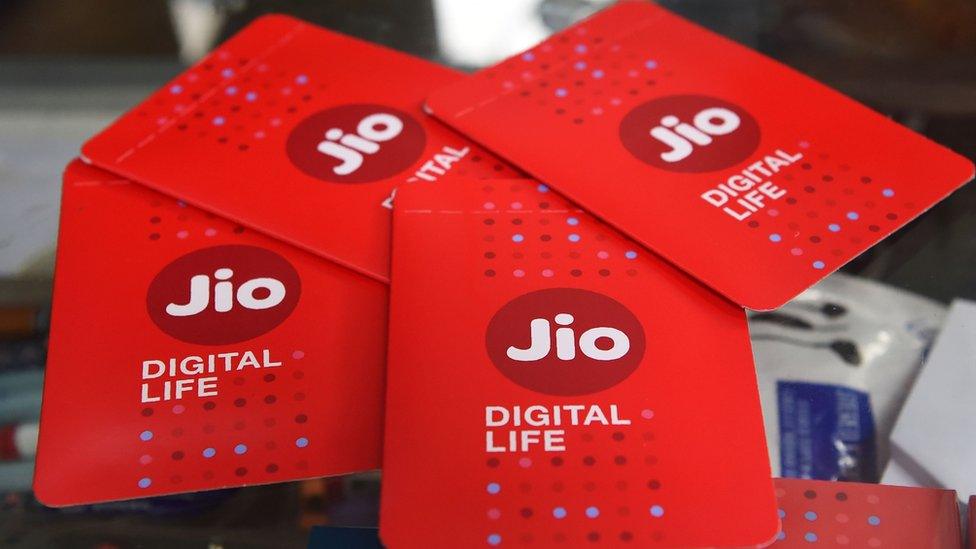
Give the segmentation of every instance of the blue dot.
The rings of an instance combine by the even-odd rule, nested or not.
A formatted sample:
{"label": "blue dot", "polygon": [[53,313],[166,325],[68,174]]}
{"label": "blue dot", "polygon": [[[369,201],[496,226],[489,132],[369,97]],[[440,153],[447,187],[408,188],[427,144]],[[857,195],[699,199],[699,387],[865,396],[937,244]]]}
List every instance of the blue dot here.
{"label": "blue dot", "polygon": [[539,184],[537,187],[537,191],[541,193],[545,193],[549,191],[549,187],[547,185],[543,184]]}
{"label": "blue dot", "polygon": [[501,489],[500,484],[499,484],[495,482],[492,482],[487,485],[486,489],[489,494],[497,494],[499,493]]}
{"label": "blue dot", "polygon": [[777,536],[777,540],[782,540],[786,538],[786,534],[784,531],[780,531]]}
{"label": "blue dot", "polygon": [[781,235],[777,233],[773,233],[769,235],[769,240],[775,243],[779,243],[782,239]]}
{"label": "blue dot", "polygon": [[139,479],[138,484],[139,487],[145,489],[143,488],[148,488],[152,483],[151,479],[147,477],[146,477]]}
{"label": "blue dot", "polygon": [[574,65],[574,68],[579,71],[585,70],[587,66],[585,62],[581,61],[577,61]]}
{"label": "blue dot", "polygon": [[245,99],[250,102],[254,102],[257,98],[257,93],[252,91],[245,93]]}
{"label": "blue dot", "polygon": [[296,446],[300,448],[304,448],[308,446],[309,442],[309,440],[305,437],[299,437],[295,442]]}
{"label": "blue dot", "polygon": [[659,505],[654,505],[650,507],[650,514],[654,517],[659,518],[664,515],[664,508]]}
{"label": "blue dot", "polygon": [[235,454],[241,455],[247,452],[247,446],[244,444],[237,444],[234,449]]}
{"label": "blue dot", "polygon": [[568,240],[572,242],[579,242],[581,237],[580,236],[580,235],[573,233],[575,234],[572,234],[568,235]]}
{"label": "blue dot", "polygon": [[139,436],[139,438],[143,441],[148,441],[152,439],[154,435],[152,431],[146,430],[142,432],[141,432]]}
{"label": "blue dot", "polygon": [[818,517],[816,513],[812,511],[808,511],[804,513],[804,518],[809,521],[815,521]]}
{"label": "blue dot", "polygon": [[821,260],[817,260],[812,263],[812,265],[814,268],[819,270],[824,268],[825,267],[825,263]]}
{"label": "blue dot", "polygon": [[890,188],[886,188],[882,190],[882,195],[889,198],[894,196],[895,192],[891,189]]}
{"label": "blue dot", "polygon": [[183,90],[182,86],[178,85],[174,85],[169,88],[170,93],[174,94],[178,94],[182,92]]}
{"label": "blue dot", "polygon": [[211,447],[207,447],[209,448],[204,449],[202,453],[202,454],[205,458],[209,458],[213,457],[216,453],[215,449]]}
{"label": "blue dot", "polygon": [[525,61],[526,61],[530,62],[535,60],[535,55],[531,52],[526,52],[520,57]]}
{"label": "blue dot", "polygon": [[567,219],[567,224],[571,225],[572,226],[577,226],[579,223],[579,219],[575,217],[571,217]]}
{"label": "blue dot", "polygon": [[228,68],[226,68],[221,71],[221,75],[226,78],[232,77],[234,73],[232,69]]}
{"label": "blue dot", "polygon": [[561,97],[565,97],[568,95],[568,91],[564,88],[557,88],[554,93],[558,97],[563,98]]}
{"label": "blue dot", "polygon": [[306,84],[309,80],[307,75],[301,74],[302,75],[298,75],[295,79],[295,82],[299,84]]}
{"label": "blue dot", "polygon": [[835,223],[832,223],[828,225],[828,229],[832,232],[839,232],[841,229],[840,225]]}
{"label": "blue dot", "polygon": [[216,126],[220,126],[224,124],[225,120],[222,116],[218,116],[213,118],[212,123]]}
{"label": "blue dot", "polygon": [[880,524],[880,518],[876,516],[873,515],[868,518],[868,523],[873,526],[876,526]]}
{"label": "blue dot", "polygon": [[224,90],[227,95],[234,95],[237,93],[238,89],[234,86],[230,86]]}
{"label": "blue dot", "polygon": [[818,538],[816,534],[812,532],[809,532],[805,533],[804,538],[807,542],[815,542],[819,539]]}
{"label": "blue dot", "polygon": [[781,509],[779,509],[778,512],[778,516],[781,518],[785,518],[786,514],[785,510]]}
{"label": "blue dot", "polygon": [[859,219],[859,215],[857,212],[851,211],[846,214],[846,217],[850,220],[857,220]]}
{"label": "blue dot", "polygon": [[598,70],[594,70],[591,74],[592,77],[596,79],[600,79],[604,77],[605,74],[603,70],[597,69]]}
{"label": "blue dot", "polygon": [[575,46],[575,51],[580,54],[586,53],[588,49],[586,45],[582,44],[579,44]]}
{"label": "blue dot", "polygon": [[524,240],[524,236],[521,234],[514,234],[511,239],[515,242],[521,242]]}
{"label": "blue dot", "polygon": [[589,518],[597,518],[600,514],[599,510],[596,506],[591,506],[585,509],[585,515]]}
{"label": "blue dot", "polygon": [[625,252],[625,257],[632,260],[637,258],[638,255],[636,251],[630,250]]}
{"label": "blue dot", "polygon": [[491,534],[487,537],[487,541],[489,545],[496,546],[500,544],[501,542],[501,536],[498,534]]}
{"label": "blue dot", "polygon": [[653,60],[647,60],[644,66],[648,69],[652,70],[658,67],[658,65],[657,61]]}
{"label": "blue dot", "polygon": [[566,517],[567,516],[567,512],[565,508],[561,507],[557,507],[553,509],[553,516],[557,519],[562,519]]}

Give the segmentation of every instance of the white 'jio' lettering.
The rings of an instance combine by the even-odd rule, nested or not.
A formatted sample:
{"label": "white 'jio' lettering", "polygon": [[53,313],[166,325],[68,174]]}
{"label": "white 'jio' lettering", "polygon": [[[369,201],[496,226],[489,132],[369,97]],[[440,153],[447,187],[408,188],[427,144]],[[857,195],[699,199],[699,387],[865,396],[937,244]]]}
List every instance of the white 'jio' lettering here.
{"label": "white 'jio' lettering", "polygon": [[[630,338],[621,330],[610,327],[596,327],[585,331],[578,337],[578,350],[585,356],[597,361],[610,361],[618,359],[626,355],[630,348]],[[550,354],[552,346],[551,324],[546,318],[536,318],[530,321],[530,346],[524,349],[513,346],[508,347],[506,355],[511,359],[522,362],[531,362],[541,360]],[[561,327],[556,329],[555,335],[556,355],[559,360],[569,361],[576,359],[577,343],[575,332],[570,326],[574,320],[573,314],[561,313],[554,316],[555,323]],[[600,349],[595,343],[602,338],[609,339],[613,344],[607,349]]]}
{"label": "white 'jio' lettering", "polygon": [[731,110],[719,107],[705,109],[696,114],[693,119],[693,125],[681,121],[677,116],[671,115],[664,116],[661,120],[661,125],[653,128],[649,132],[652,137],[670,147],[671,150],[661,153],[662,160],[671,163],[678,162],[688,157],[693,151],[695,145],[704,146],[709,145],[713,141],[712,137],[721,136],[731,133],[739,127],[741,122],[740,117]]}
{"label": "white 'jio' lettering", "polygon": [[[230,280],[234,273],[230,268],[219,268],[214,273],[214,278],[218,280],[213,286],[213,307],[216,312],[230,312],[234,307],[235,301],[245,308],[255,310],[268,309],[281,303],[286,295],[285,285],[277,279],[265,277],[251,279],[238,286],[235,296],[234,285]],[[169,303],[165,309],[168,315],[178,317],[192,316],[203,312],[211,303],[211,277],[200,273],[191,277],[189,287],[189,301],[183,304]],[[255,298],[255,292],[259,289],[265,289],[269,294],[262,298]]]}
{"label": "white 'jio' lettering", "polygon": [[363,163],[365,154],[374,154],[380,150],[380,143],[388,141],[399,135],[403,129],[403,122],[394,115],[386,113],[377,113],[365,117],[358,123],[355,134],[345,134],[340,128],[331,128],[325,132],[325,140],[318,143],[317,148],[319,152],[340,160],[341,164],[333,167],[334,173],[341,176],[348,175],[356,171]]}

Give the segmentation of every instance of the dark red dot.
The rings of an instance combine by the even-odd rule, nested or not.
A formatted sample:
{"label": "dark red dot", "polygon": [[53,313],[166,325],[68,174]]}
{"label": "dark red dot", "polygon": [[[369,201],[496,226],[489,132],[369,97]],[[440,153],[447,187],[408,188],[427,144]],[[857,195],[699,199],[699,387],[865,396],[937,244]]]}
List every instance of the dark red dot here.
{"label": "dark red dot", "polygon": [[275,403],[277,399],[275,395],[268,395],[264,398],[264,402],[267,404],[273,404]]}
{"label": "dark red dot", "polygon": [[592,456],[585,456],[583,460],[584,465],[588,466],[592,466],[594,465],[596,461],[594,457]]}
{"label": "dark red dot", "polygon": [[823,175],[821,179],[825,182],[829,182],[833,181],[834,178],[830,175]]}
{"label": "dark red dot", "polygon": [[557,108],[555,111],[557,115],[561,115],[565,113],[566,112],[565,109],[561,108]]}
{"label": "dark red dot", "polygon": [[821,242],[821,238],[820,237],[816,235],[813,235],[809,237],[810,242],[814,243],[818,243]]}
{"label": "dark red dot", "polygon": [[551,460],[552,465],[555,466],[562,466],[564,462],[563,458],[556,456],[558,457],[553,457]]}
{"label": "dark red dot", "polygon": [[660,489],[661,485],[659,481],[655,479],[648,481],[647,485],[649,489],[653,490],[657,490]]}
{"label": "dark red dot", "polygon": [[574,124],[581,124],[583,123],[583,119],[581,118],[574,118],[573,121]]}
{"label": "dark red dot", "polygon": [[498,459],[496,458],[489,458],[486,463],[487,465],[488,466],[493,468],[498,467],[500,463]]}
{"label": "dark red dot", "polygon": [[306,422],[308,418],[306,414],[298,414],[295,418],[296,423],[304,423]]}
{"label": "dark red dot", "polygon": [[591,532],[587,534],[587,539],[591,542],[598,542],[600,539],[600,534],[597,532]]}
{"label": "dark red dot", "polygon": [[616,441],[620,441],[624,440],[625,436],[624,433],[617,431],[619,432],[614,432],[612,435],[612,439]]}
{"label": "dark red dot", "polygon": [[488,269],[483,273],[488,277],[494,277],[496,273],[493,269]]}
{"label": "dark red dot", "polygon": [[605,277],[610,275],[610,271],[606,269],[600,269],[598,272],[600,276],[604,276]]}
{"label": "dark red dot", "polygon": [[620,540],[625,542],[629,542],[633,540],[633,535],[631,532],[627,531],[622,531],[619,536]]}
{"label": "dark red dot", "polygon": [[153,410],[150,408],[145,408],[141,410],[141,415],[147,417],[153,415]]}
{"label": "dark red dot", "polygon": [[548,202],[540,202],[538,206],[542,209],[548,209],[550,205]]}
{"label": "dark red dot", "polygon": [[525,518],[531,518],[534,514],[532,509],[528,508],[522,508],[520,511],[520,515]]}
{"label": "dark red dot", "polygon": [[786,200],[786,203],[790,205],[792,205],[796,204],[797,200],[796,199],[792,197],[788,197]]}
{"label": "dark red dot", "polygon": [[615,465],[625,465],[627,462],[626,456],[619,455],[614,458]]}
{"label": "dark red dot", "polygon": [[270,373],[263,375],[264,382],[271,382],[275,381],[276,377],[274,374]]}
{"label": "dark red dot", "polygon": [[551,240],[552,239],[551,235],[545,234],[544,234],[540,236],[540,240],[544,242],[547,242]]}
{"label": "dark red dot", "polygon": [[864,176],[860,178],[860,181],[865,184],[867,184],[871,182],[872,180],[873,179],[867,176]]}
{"label": "dark red dot", "polygon": [[203,404],[203,408],[208,411],[213,410],[216,406],[215,402],[209,401],[208,401]]}
{"label": "dark red dot", "polygon": [[246,381],[244,377],[237,377],[233,380],[233,384],[238,386],[243,385]]}
{"label": "dark red dot", "polygon": [[496,254],[493,252],[486,252],[484,255],[484,257],[488,259],[492,259],[496,257]]}
{"label": "dark red dot", "polygon": [[846,501],[848,498],[847,494],[844,492],[838,492],[835,496],[838,501]]}
{"label": "dark red dot", "polygon": [[812,168],[811,164],[807,163],[803,163],[802,165],[801,163],[801,168],[805,170],[809,170]]}
{"label": "dark red dot", "polygon": [[484,224],[490,226],[494,224],[496,220],[489,218],[483,221]]}
{"label": "dark red dot", "polygon": [[184,452],[182,451],[174,451],[171,455],[172,459],[177,460],[182,460],[184,457]]}
{"label": "dark red dot", "polygon": [[238,226],[233,229],[233,231],[234,233],[239,234],[244,232],[244,227],[240,226]]}
{"label": "dark red dot", "polygon": [[806,490],[804,493],[804,497],[808,499],[814,499],[817,497],[817,493],[813,490]]}
{"label": "dark red dot", "polygon": [[893,213],[887,213],[885,217],[890,220],[895,220],[898,218],[897,214]]}
{"label": "dark red dot", "polygon": [[247,473],[247,469],[243,467],[240,467],[235,470],[235,474],[238,476],[245,476]]}
{"label": "dark red dot", "polygon": [[868,226],[869,231],[874,232],[878,232],[880,229],[881,228],[877,225],[873,225],[873,224]]}
{"label": "dark red dot", "polygon": [[218,138],[218,142],[222,144],[226,144],[228,142],[228,138],[226,136],[222,136]]}
{"label": "dark red dot", "polygon": [[523,223],[522,219],[518,218],[516,218],[512,220],[512,224],[515,225],[520,225]]}
{"label": "dark red dot", "polygon": [[582,275],[582,271],[579,269],[572,269],[570,272],[571,275],[575,277],[581,276]]}
{"label": "dark red dot", "polygon": [[266,471],[269,473],[273,473],[277,472],[279,468],[277,464],[271,463],[266,466]]}
{"label": "dark red dot", "polygon": [[242,398],[239,398],[234,400],[234,406],[238,407],[242,407],[246,405],[246,399]]}
{"label": "dark red dot", "polygon": [[815,188],[812,186],[805,186],[804,189],[805,192],[810,193],[811,193],[815,192]]}
{"label": "dark red dot", "polygon": [[149,239],[152,240],[159,240],[160,238],[160,234],[156,233],[152,233],[149,235]]}
{"label": "dark red dot", "polygon": [[752,220],[747,223],[747,225],[751,228],[756,228],[760,226],[759,222],[755,220]]}

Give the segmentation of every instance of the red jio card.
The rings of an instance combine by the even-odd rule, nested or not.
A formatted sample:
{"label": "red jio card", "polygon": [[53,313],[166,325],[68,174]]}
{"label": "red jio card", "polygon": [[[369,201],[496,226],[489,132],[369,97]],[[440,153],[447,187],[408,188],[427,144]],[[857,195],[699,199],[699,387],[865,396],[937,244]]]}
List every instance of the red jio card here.
{"label": "red jio card", "polygon": [[276,482],[378,468],[380,463],[387,300],[387,285],[75,160],[65,172],[52,320],[35,479],[36,496],[47,505],[60,506]]}
{"label": "red jio card", "polygon": [[775,479],[776,491],[783,528],[772,548],[777,549],[825,547],[916,549],[957,549],[962,546],[959,511],[957,507],[955,492],[948,490],[795,479]]}
{"label": "red jio card", "polygon": [[434,182],[449,173],[479,177],[512,174],[512,170],[420,110],[426,93],[459,77],[449,69],[283,16],[261,17],[84,145],[83,157],[91,163],[340,263],[378,279],[387,280],[389,258],[390,198],[398,184]]}
{"label": "red jio card", "polygon": [[389,548],[637,546],[641,547],[755,547],[773,540],[779,526],[765,443],[755,375],[744,312],[531,180],[496,180],[400,191],[394,211],[394,237],[381,536]]}
{"label": "red jio card", "polygon": [[776,308],[911,220],[973,177],[973,163],[799,73],[646,2],[622,2],[516,56],[434,93],[426,103],[431,113],[543,181],[738,304],[755,309]]}

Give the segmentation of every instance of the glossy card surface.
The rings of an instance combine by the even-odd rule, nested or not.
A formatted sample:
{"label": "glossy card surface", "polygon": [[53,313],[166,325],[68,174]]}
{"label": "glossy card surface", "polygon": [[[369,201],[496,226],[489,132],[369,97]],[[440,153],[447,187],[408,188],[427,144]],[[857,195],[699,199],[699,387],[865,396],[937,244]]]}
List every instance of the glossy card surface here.
{"label": "glossy card surface", "polygon": [[464,181],[441,189],[415,187],[398,193],[395,210],[387,410],[380,536],[389,548],[634,546],[639,547],[752,547],[772,541],[779,528],[744,312],[531,180]]}
{"label": "glossy card surface", "polygon": [[410,56],[334,33],[286,16],[265,16],[254,22],[84,145],[83,158],[98,166],[382,280],[388,277],[391,194],[400,183],[432,183],[448,173],[484,177],[514,173],[506,166],[421,111],[422,99],[432,90],[456,80],[458,73]]}
{"label": "glossy card surface", "polygon": [[955,492],[948,490],[891,486],[871,484],[781,478],[774,481],[783,527],[771,549],[828,547],[917,549],[955,549],[962,546],[959,512],[956,503]]}
{"label": "glossy card surface", "polygon": [[47,505],[61,506],[284,481],[379,468],[388,287],[384,284],[75,160],[65,172],[50,341],[34,487],[38,498]]}
{"label": "glossy card surface", "polygon": [[973,163],[799,73],[646,2],[622,2],[551,37],[534,48],[434,93],[427,101],[428,111],[543,181],[738,304],[760,310],[776,308],[902,226],[973,177]]}

